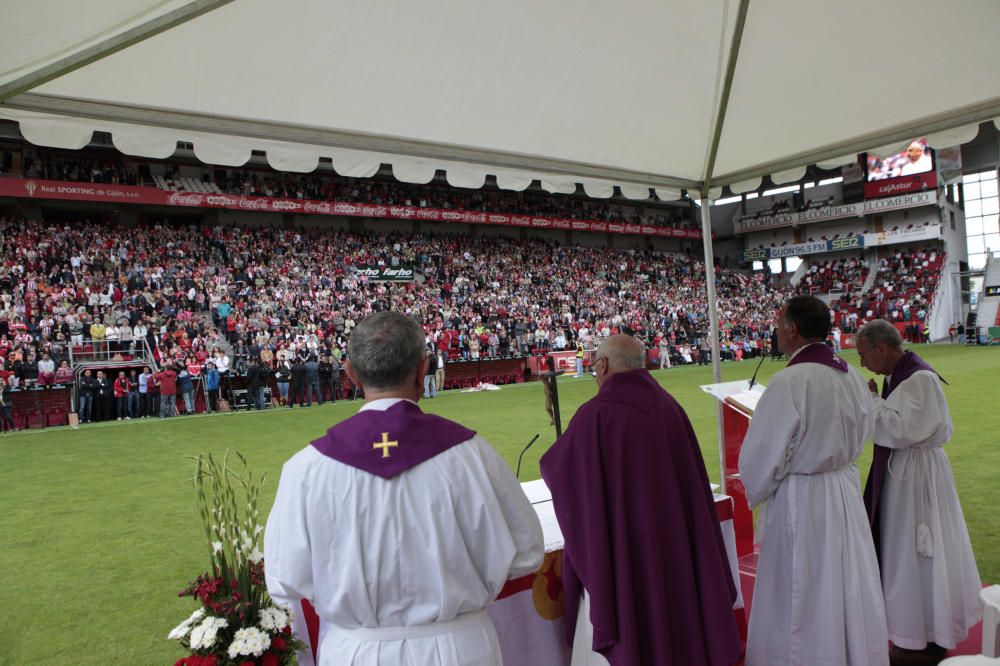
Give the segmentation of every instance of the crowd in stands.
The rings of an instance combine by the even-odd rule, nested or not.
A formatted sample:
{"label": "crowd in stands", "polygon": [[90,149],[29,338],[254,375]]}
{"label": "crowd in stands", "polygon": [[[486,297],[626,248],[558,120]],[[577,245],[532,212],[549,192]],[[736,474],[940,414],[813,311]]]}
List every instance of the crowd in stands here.
{"label": "crowd in stands", "polygon": [[883,318],[891,322],[904,324],[904,338],[913,342],[926,342],[927,335],[926,324],[944,261],[944,257],[941,247],[897,248],[884,250],[879,258],[873,283],[868,291],[862,290],[870,268],[863,258],[842,258],[835,260],[822,260],[811,263],[804,277],[796,286],[798,293],[830,294],[840,296],[829,303],[835,314],[835,323],[845,332],[853,332],[863,323],[875,318]]}
{"label": "crowd in stands", "polygon": [[819,209],[833,205],[835,197],[831,195],[822,199],[813,199],[803,200],[801,196],[797,195],[790,199],[783,199],[774,201],[773,205],[769,208],[760,209],[752,212],[748,212],[743,219],[758,219],[762,217],[768,217],[780,214],[786,214],[794,212],[804,212],[813,209]]}
{"label": "crowd in stands", "polygon": [[49,180],[131,185],[140,184],[137,172],[126,167],[121,161],[112,159],[58,158],[41,159],[31,156],[24,156],[22,164],[22,177]]}
{"label": "crowd in stands", "polygon": [[[552,242],[454,236],[352,234],[325,230],[183,226],[163,224],[129,227],[83,221],[70,225],[27,220],[0,220],[0,351],[4,372],[14,384],[56,381],[58,368],[67,368],[72,344],[78,360],[86,350],[120,362],[138,357],[145,342],[158,364],[197,376],[212,362],[215,370],[245,372],[258,361],[281,376],[300,356],[340,360],[353,325],[373,312],[392,308],[415,316],[427,327],[429,343],[443,349],[450,360],[529,354],[536,348],[570,348],[580,340],[590,349],[606,336],[623,330],[643,337],[651,347],[662,337],[669,338],[674,355],[694,361],[708,323],[703,263],[685,255],[561,246]],[[737,358],[761,347],[782,297],[763,277],[722,270],[717,278],[722,337],[727,357]],[[371,282],[354,269],[370,265],[414,267],[417,279],[411,282]],[[70,379],[70,368],[58,378]]]}

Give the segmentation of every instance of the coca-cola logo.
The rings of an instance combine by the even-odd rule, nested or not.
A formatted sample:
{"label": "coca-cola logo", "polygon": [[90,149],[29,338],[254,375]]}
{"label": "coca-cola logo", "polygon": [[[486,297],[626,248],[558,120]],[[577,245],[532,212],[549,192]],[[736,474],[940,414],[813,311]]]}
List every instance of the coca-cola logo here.
{"label": "coca-cola logo", "polygon": [[202,195],[182,192],[174,192],[168,196],[167,203],[171,205],[188,206],[201,206],[204,201]]}
{"label": "coca-cola logo", "polygon": [[590,225],[593,231],[600,231],[604,232],[608,230],[608,226],[607,223],[599,222],[595,222]]}
{"label": "coca-cola logo", "polygon": [[269,200],[262,198],[253,198],[241,197],[238,204],[240,209],[257,210],[265,210],[268,208]]}
{"label": "coca-cola logo", "polygon": [[305,212],[314,213],[329,214],[333,211],[333,207],[328,203],[324,202],[320,203],[312,202],[306,202],[304,209]]}
{"label": "coca-cola logo", "polygon": [[529,226],[532,222],[532,218],[525,216],[518,216],[516,215],[511,217],[511,223],[515,225]]}
{"label": "coca-cola logo", "polygon": [[626,224],[625,229],[626,233],[636,234],[641,233],[641,229],[640,225],[630,224]]}
{"label": "coca-cola logo", "polygon": [[560,229],[571,229],[571,221],[569,220],[558,219],[553,221],[553,227]]}

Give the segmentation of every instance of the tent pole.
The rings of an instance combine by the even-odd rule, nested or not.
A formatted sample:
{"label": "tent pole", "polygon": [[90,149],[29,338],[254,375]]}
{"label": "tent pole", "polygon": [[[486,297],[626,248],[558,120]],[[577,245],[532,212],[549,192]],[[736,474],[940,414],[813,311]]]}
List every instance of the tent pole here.
{"label": "tent pole", "polygon": [[[703,244],[705,257],[705,276],[707,291],[709,322],[709,331],[712,360],[713,383],[721,382],[721,366],[717,298],[715,282],[715,272],[710,211],[710,200],[705,196],[700,201]],[[722,423],[722,404],[717,402],[717,436],[719,452],[720,480],[721,492],[726,493],[724,438]]]}

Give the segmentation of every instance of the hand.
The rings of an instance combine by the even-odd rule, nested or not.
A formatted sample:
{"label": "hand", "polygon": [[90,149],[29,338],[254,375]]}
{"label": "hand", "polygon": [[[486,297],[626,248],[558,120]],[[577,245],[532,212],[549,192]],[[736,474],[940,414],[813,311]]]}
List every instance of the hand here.
{"label": "hand", "polygon": [[879,393],[878,392],[878,388],[875,379],[869,379],[868,383],[868,387],[871,392],[875,394]]}

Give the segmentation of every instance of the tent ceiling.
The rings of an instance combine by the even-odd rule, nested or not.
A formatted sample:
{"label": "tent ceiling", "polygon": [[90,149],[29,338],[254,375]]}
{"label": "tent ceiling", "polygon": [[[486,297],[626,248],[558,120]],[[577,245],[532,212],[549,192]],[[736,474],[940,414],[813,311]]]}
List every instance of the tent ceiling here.
{"label": "tent ceiling", "polygon": [[[233,165],[248,158],[250,148],[265,149],[275,167],[309,171],[321,155],[333,158],[335,167],[365,173],[375,161],[391,162],[398,174],[417,181],[441,167],[465,186],[474,186],[489,172],[515,188],[536,177],[559,192],[579,182],[602,194],[618,183],[640,198],[649,185],[668,197],[711,176],[713,184],[751,185],[759,176],[836,158],[931,131],[960,129],[1000,115],[1000,42],[990,33],[1000,21],[1000,2],[971,0],[958,4],[925,0],[814,2],[751,0],[713,174],[705,172],[738,3],[734,0],[512,1],[501,3],[436,0],[418,3],[310,0],[239,0],[6,101],[4,116],[19,120],[31,140],[58,146],[93,129],[107,129],[134,154],[160,155],[175,137],[193,142],[201,159]],[[0,55],[15,66],[0,74],[0,85],[32,63],[47,60],[36,39],[49,15],[75,19],[56,23],[53,53],[69,44],[91,43],[132,16],[176,10],[187,3],[116,0],[100,4],[66,0],[43,18],[5,2],[0,12]],[[44,121],[26,111],[55,113],[69,119]]]}

